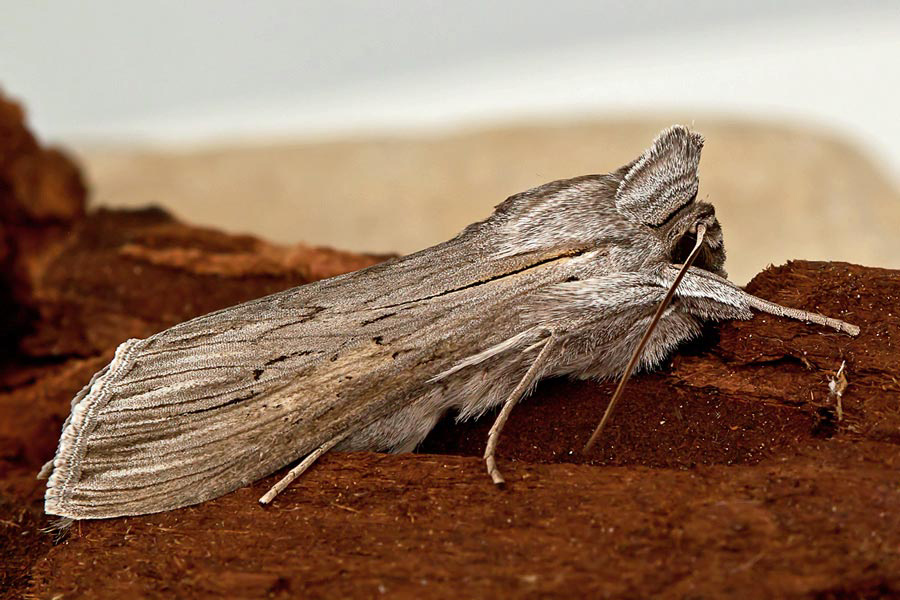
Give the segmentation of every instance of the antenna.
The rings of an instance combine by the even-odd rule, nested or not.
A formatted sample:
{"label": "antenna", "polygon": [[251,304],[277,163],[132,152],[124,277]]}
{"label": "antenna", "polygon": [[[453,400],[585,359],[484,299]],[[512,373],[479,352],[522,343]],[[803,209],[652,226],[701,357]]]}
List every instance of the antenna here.
{"label": "antenna", "polygon": [[656,311],[650,323],[629,361],[614,393],[606,409],[600,422],[584,447],[583,452],[589,451],[605,426],[615,405],[623,393],[625,385],[638,361],[651,335],[671,301],[679,284],[699,253],[706,233],[706,226],[702,224],[697,224],[697,239],[694,247]]}

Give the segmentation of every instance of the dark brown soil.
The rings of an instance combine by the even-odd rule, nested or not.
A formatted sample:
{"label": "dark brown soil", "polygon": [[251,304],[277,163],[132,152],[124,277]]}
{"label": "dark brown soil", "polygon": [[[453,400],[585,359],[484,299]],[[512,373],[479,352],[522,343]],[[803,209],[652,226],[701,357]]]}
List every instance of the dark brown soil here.
{"label": "dark brown soil", "polygon": [[[126,597],[500,597],[515,596],[900,598],[900,272],[844,264],[796,262],[760,273],[749,288],[762,297],[844,318],[863,327],[858,338],[767,316],[711,328],[659,372],[634,378],[599,444],[587,456],[580,451],[612,391],[610,384],[549,380],[515,410],[501,441],[500,456],[508,487],[493,488],[480,460],[492,415],[472,423],[441,422],[416,455],[329,454],[265,510],[255,501],[279,475],[196,507],[151,516],[76,523],[61,541],[40,530],[50,524],[41,509],[42,485],[33,476],[52,453],[72,396],[109,357],[116,344],[129,337],[142,337],[186,318],[304,282],[371,264],[379,259],[305,247],[286,248],[180,224],[158,211],[84,213],[84,192],[74,168],[61,154],[41,149],[22,127],[21,110],[0,101],[0,138],[0,200],[5,354],[0,371],[0,585],[5,596],[117,598]],[[23,190],[8,165],[49,152],[54,156]],[[828,394],[828,383],[844,360],[848,385],[839,408]],[[36,185],[42,176],[57,184]],[[37,190],[56,190],[44,199]]]}

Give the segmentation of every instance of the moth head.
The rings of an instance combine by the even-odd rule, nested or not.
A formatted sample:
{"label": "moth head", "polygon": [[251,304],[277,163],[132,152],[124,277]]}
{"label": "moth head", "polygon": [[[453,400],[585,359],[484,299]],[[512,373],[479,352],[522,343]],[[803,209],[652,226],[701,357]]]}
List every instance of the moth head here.
{"label": "moth head", "polygon": [[681,125],[676,125],[659,134],[650,147],[634,161],[620,170],[622,178],[615,194],[616,210],[629,220],[639,223],[654,232],[668,249],[672,263],[682,263],[694,246],[698,225],[702,223],[707,229],[702,249],[695,262],[695,266],[725,276],[724,266],[725,256],[721,227],[716,219],[714,207],[708,203],[696,200],[699,186],[698,169],[703,142],[703,137]]}

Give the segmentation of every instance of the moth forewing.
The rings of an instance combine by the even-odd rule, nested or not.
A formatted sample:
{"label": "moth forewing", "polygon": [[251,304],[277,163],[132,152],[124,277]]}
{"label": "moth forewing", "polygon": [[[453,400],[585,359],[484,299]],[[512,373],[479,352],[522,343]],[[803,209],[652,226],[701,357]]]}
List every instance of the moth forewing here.
{"label": "moth forewing", "polygon": [[[433,289],[422,282],[436,283],[401,260],[342,278],[287,291],[184,323],[144,340],[132,340],[121,346],[109,368],[82,393],[64,430],[50,474],[45,504],[46,513],[79,519],[152,513],[209,500],[256,480],[339,438],[338,449],[407,450],[418,444],[446,409],[454,405],[475,412],[483,411],[464,384],[428,384],[428,380],[451,367],[479,344],[496,344],[517,336],[524,325],[515,318],[515,298],[566,275],[561,267],[568,258],[535,260],[532,267],[521,267],[521,256],[465,279],[448,264],[443,272],[459,289]],[[492,394],[474,390],[479,398],[489,402]],[[379,285],[386,286],[382,296],[371,292]]]}

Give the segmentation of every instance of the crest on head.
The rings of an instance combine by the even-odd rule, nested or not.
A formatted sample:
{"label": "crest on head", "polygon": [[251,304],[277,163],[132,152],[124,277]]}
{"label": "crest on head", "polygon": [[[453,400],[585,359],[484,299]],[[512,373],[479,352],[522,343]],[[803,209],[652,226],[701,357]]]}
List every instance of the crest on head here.
{"label": "crest on head", "polygon": [[649,149],[627,167],[627,171],[616,192],[615,201],[617,210],[629,219],[654,227],[662,225],[676,212],[695,198],[698,190],[698,166],[703,143],[703,137],[682,126],[676,125],[659,134]]}

